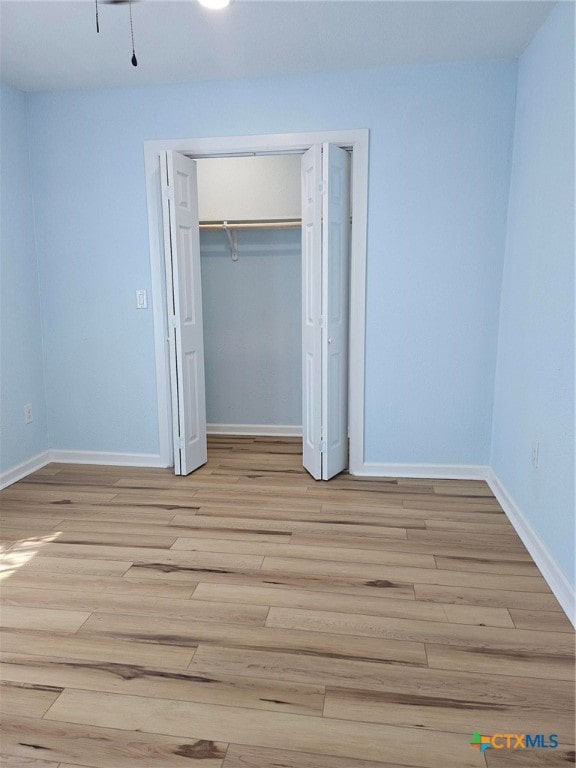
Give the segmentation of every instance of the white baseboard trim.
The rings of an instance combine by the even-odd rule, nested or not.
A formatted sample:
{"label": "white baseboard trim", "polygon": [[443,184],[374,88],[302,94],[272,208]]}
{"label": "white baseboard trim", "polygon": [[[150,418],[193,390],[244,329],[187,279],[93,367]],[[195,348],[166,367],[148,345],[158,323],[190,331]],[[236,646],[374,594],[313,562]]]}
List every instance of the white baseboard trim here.
{"label": "white baseboard trim", "polygon": [[208,434],[221,434],[237,436],[291,436],[298,437],[302,436],[302,425],[269,425],[247,424],[220,424],[208,423],[207,428]]}
{"label": "white baseboard trim", "polygon": [[61,463],[106,465],[115,466],[158,467],[165,467],[166,465],[161,461],[161,457],[157,454],[123,453],[80,451],[71,451],[65,450],[53,449],[48,452],[50,462]]}
{"label": "white baseboard trim", "polygon": [[47,465],[51,460],[49,451],[45,451],[29,459],[24,462],[9,469],[4,472],[0,473],[0,489],[5,488]]}
{"label": "white baseboard trim", "polygon": [[494,494],[549,586],[571,622],[576,628],[576,593],[564,574],[559,568],[549,550],[514,500],[494,471],[490,467],[486,479]]}
{"label": "white baseboard trim", "polygon": [[379,477],[418,478],[443,479],[470,480],[485,480],[489,469],[486,465],[455,465],[433,464],[401,464],[364,462],[361,467],[351,473],[358,476]]}

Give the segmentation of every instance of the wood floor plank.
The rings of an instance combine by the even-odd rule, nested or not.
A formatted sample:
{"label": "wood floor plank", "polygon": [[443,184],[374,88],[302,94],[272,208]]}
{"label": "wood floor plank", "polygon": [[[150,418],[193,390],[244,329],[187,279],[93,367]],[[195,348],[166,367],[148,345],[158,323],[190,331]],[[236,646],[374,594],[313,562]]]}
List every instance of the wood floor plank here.
{"label": "wood floor plank", "polygon": [[493,492],[485,481],[435,481],[433,484],[434,493],[441,495],[470,496],[484,496],[494,498]]}
{"label": "wood floor plank", "polygon": [[514,624],[507,609],[497,608],[481,608],[466,606],[425,603],[412,600],[388,599],[384,597],[363,597],[359,600],[357,596],[305,590],[233,585],[204,582],[197,587],[193,596],[193,600],[209,600],[254,603],[261,605],[355,613],[360,609],[364,615],[370,615],[403,618],[413,618],[422,620],[509,627],[513,628]]}
{"label": "wood floor plank", "polygon": [[[442,543],[438,541],[406,540],[391,539],[383,537],[357,536],[336,536],[311,533],[312,534],[293,533],[290,540],[294,545],[314,546],[334,548],[352,548],[386,550],[453,557],[457,557],[478,554],[478,547],[470,540],[454,543]],[[525,549],[516,546],[509,548],[502,548],[494,536],[494,545],[489,548],[491,558],[515,561],[531,561],[531,557]]]}
{"label": "wood floor plank", "polygon": [[477,532],[483,534],[492,534],[498,536],[507,534],[512,535],[512,528],[508,522],[504,520],[498,523],[487,523],[483,521],[477,522],[467,522],[447,520],[439,520],[431,518],[426,518],[426,529],[431,531],[436,530],[442,530],[457,531],[465,533],[473,534]]}
{"label": "wood floor plank", "polygon": [[406,508],[429,510],[435,510],[450,509],[468,511],[472,512],[484,510],[499,511],[501,508],[497,500],[493,497],[459,497],[447,495],[435,495],[432,497],[415,497],[411,499],[406,499],[402,502]]}
{"label": "wood floor plank", "polygon": [[[220,504],[232,503],[236,506],[245,506],[249,508],[254,504],[258,505],[267,499],[275,499],[286,492],[284,488],[265,488],[240,490],[236,485],[230,484],[228,488],[221,480],[216,480],[213,487],[183,492],[178,490],[173,491],[150,489],[143,491],[125,489],[113,496],[116,504],[137,504],[145,506],[160,503],[183,506],[196,506],[204,502]],[[288,507],[291,509],[294,506],[311,510],[315,508],[319,509],[319,502],[313,499],[304,498],[306,489],[304,487],[301,494],[292,494]]]}
{"label": "wood floor plank", "polygon": [[[178,538],[171,551],[191,551],[232,552],[266,556],[291,557],[319,560],[332,560],[334,556],[333,549],[325,547],[302,546],[291,543],[287,544],[272,542],[231,542],[227,540],[210,539]],[[351,549],[339,548],[337,557],[342,561],[391,564],[392,565],[405,565],[414,567],[435,568],[435,560],[432,555],[424,554],[400,553],[390,550]]]}
{"label": "wood floor plank", "polygon": [[429,667],[437,669],[474,671],[481,673],[505,674],[511,676],[574,681],[574,654],[572,649],[563,653],[551,652],[545,647],[537,652],[523,648],[498,649],[487,646],[467,647],[426,644]]}
{"label": "wood floor plank", "polygon": [[132,732],[118,729],[93,727],[68,723],[56,723],[30,717],[11,716],[3,721],[3,749],[13,756],[35,758],[40,751],[42,756],[68,765],[100,768],[221,768],[228,744],[198,739],[179,738],[157,734]]}
{"label": "wood floor plank", "polygon": [[[53,506],[44,506],[30,502],[27,506],[23,503],[17,502],[10,516],[6,518],[10,525],[28,518],[23,514],[31,510],[36,510],[43,515],[43,519],[53,520],[55,528],[59,530],[64,521],[79,523],[83,521],[96,523],[103,522],[130,524],[133,531],[135,524],[168,524],[175,514],[179,512],[184,513],[189,516],[193,516],[198,508],[186,507],[171,504],[141,505],[120,505],[112,503],[104,503],[91,505],[78,502]],[[3,501],[3,512],[6,505]],[[52,514],[56,509],[58,514]],[[155,533],[160,532],[155,527]]]}
{"label": "wood floor plank", "polygon": [[43,656],[47,655],[62,658],[156,666],[171,669],[186,669],[192,658],[196,649],[195,645],[186,646],[182,645],[178,646],[160,642],[152,643],[146,640],[140,641],[119,636],[93,636],[77,633],[73,634],[5,628],[0,635],[0,646],[4,652],[21,653]]}
{"label": "wood floor plank", "polygon": [[[99,595],[126,595],[137,599],[141,596],[175,598],[185,599],[191,596],[196,586],[196,582],[180,583],[173,581],[165,582],[159,579],[125,579],[120,576],[91,576],[74,574],[73,578],[67,573],[35,572],[29,572],[24,569],[19,569],[3,582],[2,594],[7,595],[10,588],[57,591],[64,590],[75,593],[80,593],[85,596],[95,593]],[[137,606],[140,602],[136,599],[133,605]]]}
{"label": "wood floor plank", "polygon": [[[20,626],[31,629],[51,629],[57,631],[76,631],[93,612],[145,615],[190,621],[204,621],[263,626],[268,612],[268,606],[262,605],[209,601],[193,601],[186,599],[172,599],[165,597],[149,597],[141,596],[136,600],[130,595],[87,594],[68,590],[54,591],[13,587],[9,584],[0,592],[1,613],[8,612],[6,626]],[[51,610],[37,607],[47,603],[51,605]],[[84,612],[79,611],[84,606]]]}
{"label": "wood floor plank", "polygon": [[[74,468],[69,465],[63,465],[58,473],[50,475],[33,475],[23,479],[23,484],[31,485],[48,484],[62,486],[92,486],[103,487],[112,492],[118,481],[123,479],[126,483],[139,477],[141,473],[136,474],[123,471],[116,471],[119,469],[109,466],[101,466],[99,471],[95,470],[95,466],[85,465],[84,469]],[[171,472],[166,470],[160,474],[147,473],[146,478],[166,479],[171,477]]]}
{"label": "wood floor plank", "polygon": [[[332,490],[330,486],[325,487],[314,485],[307,489],[307,499],[321,500],[324,507],[329,505],[335,511],[337,506],[344,508],[357,505],[365,511],[370,507],[374,510],[388,508],[399,515],[409,502],[419,497],[419,493],[413,493],[409,490],[393,494],[384,492],[376,489],[372,492],[364,491],[354,491],[353,488]],[[414,508],[419,508],[416,504]]]}
{"label": "wood floor plank", "polygon": [[234,454],[228,449],[221,447],[219,449],[211,448],[211,474],[215,476],[222,475],[233,475],[254,473],[277,476],[281,478],[288,477],[299,477],[305,484],[309,484],[313,481],[302,465],[301,453],[297,454],[253,452],[249,454]]}
{"label": "wood floor plank", "polygon": [[0,563],[5,566],[7,561],[6,553],[10,549],[20,552],[32,551],[34,552],[39,551],[45,542],[55,540],[58,535],[58,530],[51,531],[48,529],[34,529],[34,536],[30,536],[30,532],[20,529],[4,528],[0,534],[0,541],[2,543]]}
{"label": "wood floor plank", "polygon": [[6,754],[0,753],[0,765],[3,768],[64,768],[61,763],[46,760],[31,758],[19,757]]}
{"label": "wood floor plank", "polygon": [[545,631],[566,632],[573,633],[573,628],[570,622],[564,613],[560,611],[551,611],[537,610],[533,608],[529,610],[517,609],[510,609],[509,613],[517,629],[528,629]]}
{"label": "wood floor plank", "polygon": [[344,719],[434,730],[451,722],[451,730],[466,734],[470,733],[470,722],[474,723],[473,729],[485,733],[500,733],[504,721],[507,733],[556,733],[564,746],[571,746],[574,733],[574,696],[565,698],[566,710],[559,710],[559,701],[555,703],[553,690],[548,689],[549,707],[541,705],[542,698],[535,696],[532,690],[530,701],[507,701],[503,698],[494,697],[491,703],[487,700],[479,701],[472,696],[467,700],[450,698],[440,691],[429,695],[394,692],[328,687],[326,693],[325,716]]}
{"label": "wood floor plank", "polygon": [[45,530],[42,535],[36,535],[25,534],[22,536],[14,536],[14,532],[10,529],[4,529],[11,539],[10,552],[4,552],[0,561],[4,571],[7,562],[11,565],[25,562],[33,556],[42,552],[46,545],[56,540],[58,535],[58,530],[49,531]]}
{"label": "wood floor plank", "polygon": [[64,763],[60,763],[59,766],[59,768],[79,768],[78,764]]}
{"label": "wood floor plank", "polygon": [[564,658],[574,652],[574,641],[571,634],[562,632],[557,633],[482,626],[471,626],[438,622],[312,610],[271,607],[266,620],[266,626],[282,629],[332,633],[410,642],[420,642],[463,647],[489,647],[492,652],[544,654]]}
{"label": "wood floor plank", "polygon": [[106,727],[121,724],[126,730],[156,731],[164,734],[207,739],[279,749],[288,749],[337,757],[382,761],[402,761],[429,768],[436,768],[440,760],[445,768],[478,768],[478,759],[461,735],[448,732],[426,731],[332,719],[260,711],[257,719],[252,716],[252,711],[239,708],[129,696],[69,690],[64,691],[46,715],[44,719]]}
{"label": "wood floor plank", "polygon": [[192,673],[130,664],[119,664],[78,660],[72,661],[56,657],[43,657],[30,655],[2,653],[0,667],[3,680],[16,685],[39,684],[43,686],[163,698],[180,701],[201,702],[254,709],[322,716],[325,686],[316,684],[287,682],[270,679],[252,679],[240,676],[205,674],[196,669]]}
{"label": "wood floor plank", "polygon": [[3,491],[3,500],[8,501],[35,501],[48,502],[52,504],[66,504],[74,502],[96,503],[110,501],[114,498],[116,494],[105,490],[101,492],[89,487],[85,490],[78,488],[67,490],[55,489],[48,484],[37,484],[33,486],[23,483],[11,486]]}
{"label": "wood floor plank", "polygon": [[[384,482],[380,482],[375,478],[371,478],[359,477],[345,473],[335,476],[329,487],[330,492],[341,490],[353,491],[357,493],[362,492],[366,492],[370,494],[398,495],[415,494],[429,496],[433,493],[434,487],[431,480],[421,479],[417,482],[407,483],[401,478],[384,478]],[[309,487],[317,489],[316,484],[312,483]]]}
{"label": "wood floor plank", "polygon": [[176,646],[189,647],[205,644],[225,645],[241,648],[256,648],[313,655],[331,654],[337,657],[384,661],[394,661],[409,665],[422,666],[427,663],[423,642],[391,641],[366,637],[348,637],[345,645],[334,634],[306,631],[281,629],[269,627],[252,627],[240,625],[196,622],[192,624],[186,621],[134,615],[124,616],[117,614],[101,614],[95,613],[87,620],[75,637],[81,637],[85,634],[92,636],[102,633],[133,640],[164,643]]}
{"label": "wood floor plank", "polygon": [[[326,522],[306,522],[281,519],[254,520],[247,517],[214,517],[202,515],[189,516],[182,514],[177,514],[171,523],[176,526],[184,527],[190,531],[206,528],[217,530],[221,528],[235,530],[273,530],[285,533],[299,532],[320,533],[336,535],[344,535],[348,534],[378,536],[402,539],[406,538],[406,528],[356,524],[342,524]],[[212,538],[219,538],[215,534]]]}
{"label": "wood floor plank", "polygon": [[[509,610],[505,608],[486,606],[471,606],[456,604],[441,604],[445,613],[447,621],[456,624],[463,624],[480,626],[507,627],[515,626],[511,618]],[[415,601],[422,606],[423,601]]]}
{"label": "wood floor plank", "polygon": [[171,580],[192,585],[199,582],[224,583],[248,586],[263,586],[294,587],[319,591],[338,592],[344,594],[378,596],[397,599],[414,599],[414,586],[410,583],[385,579],[340,577],[329,574],[325,575],[303,574],[274,570],[236,571],[224,568],[191,568],[183,569],[176,565],[168,565],[149,563],[133,565],[124,575],[127,580],[136,579],[160,579],[165,583]]}
{"label": "wood floor plank", "polygon": [[444,570],[455,570],[461,572],[469,572],[511,574],[531,576],[540,576],[540,572],[534,562],[513,560],[494,559],[488,554],[482,557],[463,556],[455,557],[436,556],[435,559],[437,567]]}
{"label": "wood floor plank", "polygon": [[102,560],[94,558],[90,559],[66,557],[48,557],[41,554],[35,554],[20,567],[27,572],[47,572],[103,576],[122,575],[133,565],[132,561],[125,561],[110,559]]}
{"label": "wood floor plank", "polygon": [[[356,510],[321,513],[316,509],[309,510],[281,508],[277,509],[268,503],[262,506],[250,505],[249,512],[250,519],[272,520],[276,519],[283,520],[289,519],[294,522],[304,522],[334,524],[345,524],[381,527],[390,527],[418,529],[426,529],[425,519],[419,517],[411,518],[401,507],[397,510],[396,515],[386,514],[383,510],[371,508],[371,513],[363,513]],[[235,508],[231,506],[224,507],[216,506],[206,503],[200,503],[197,515],[212,517],[232,517],[245,518],[248,513],[244,507]]]}
{"label": "wood floor plank", "polygon": [[28,480],[33,478],[37,476],[41,477],[45,475],[47,476],[51,476],[60,472],[63,466],[66,467],[70,467],[74,465],[65,465],[54,462],[51,462],[35,472],[31,475],[26,478]]}
{"label": "wood floor plank", "polygon": [[481,526],[487,524],[494,526],[498,526],[494,535],[500,535],[510,536],[514,530],[507,518],[502,511],[491,507],[484,509],[472,511],[467,510],[461,511],[453,508],[445,509],[422,510],[412,509],[405,507],[403,512],[407,517],[419,519],[426,524],[426,529],[431,529],[427,521],[438,521],[444,523],[440,528],[449,530],[453,527],[448,523],[473,523]]}
{"label": "wood floor plank", "polygon": [[192,515],[199,507],[194,501],[193,494],[187,494],[185,499],[175,499],[172,493],[157,494],[144,500],[135,497],[123,502],[117,500],[118,488],[110,488],[110,493],[105,494],[92,486],[88,499],[82,497],[80,486],[60,485],[54,480],[50,485],[51,493],[47,495],[34,485],[34,493],[27,493],[28,498],[3,498],[3,509],[10,511],[14,515],[19,511],[28,510],[31,514],[53,516],[59,514],[73,517],[87,514],[94,517],[100,509],[103,515],[110,511],[131,516],[140,516],[147,518],[158,516],[159,521],[169,519],[168,513],[176,514],[180,511]]}
{"label": "wood floor plank", "polygon": [[566,768],[570,765],[574,765],[576,760],[576,751],[573,746],[566,748],[562,746],[556,749],[500,750],[490,749],[486,751],[486,760],[488,768]]}
{"label": "wood floor plank", "polygon": [[554,612],[561,612],[562,610],[557,600],[553,594],[544,592],[528,592],[512,590],[503,586],[499,589],[486,589],[479,587],[467,587],[427,584],[415,584],[414,587],[416,596],[419,601],[427,601],[475,606],[498,607],[513,609],[539,610]]}
{"label": "wood floor plank", "polygon": [[189,667],[190,671],[207,670],[215,674],[245,675],[249,677],[279,678],[296,682],[310,682],[331,687],[370,690],[427,701],[432,706],[431,700],[436,696],[465,711],[472,702],[480,709],[490,712],[501,707],[503,711],[523,710],[534,715],[556,712],[563,717],[574,715],[574,687],[572,682],[532,677],[520,677],[512,679],[507,674],[481,673],[462,670],[457,671],[424,667],[410,667],[374,661],[334,658],[328,655],[313,657],[290,653],[285,653],[220,646],[200,645]]}
{"label": "wood floor plank", "polygon": [[489,553],[496,551],[518,551],[523,553],[527,551],[519,537],[512,529],[507,533],[474,532],[473,536],[460,530],[446,529],[428,529],[424,530],[415,529],[407,531],[407,540],[443,546],[448,545],[461,547],[465,550],[471,547],[477,552],[483,550]]}
{"label": "wood floor plank", "polygon": [[[182,526],[171,523],[169,527],[159,527],[158,523],[152,524],[150,520],[146,522],[137,521],[138,531],[142,533],[154,535],[158,533],[166,533],[180,538],[185,537],[219,539],[227,539],[243,541],[259,541],[290,542],[290,531],[273,531],[266,528],[257,528],[252,530],[219,528],[215,529],[209,527],[203,528],[195,528],[191,526]],[[79,520],[65,519],[58,528],[63,531],[76,532],[103,532],[113,534],[129,533],[134,530],[135,524],[130,522],[120,522],[116,519],[104,520]],[[175,515],[170,514],[170,521]]]}
{"label": "wood floor plank", "polygon": [[[32,481],[36,474],[45,474],[52,475],[57,474],[84,475],[89,473],[98,476],[102,474],[118,476],[138,476],[142,473],[140,468],[136,466],[118,465],[102,465],[81,463],[67,462],[64,463],[52,462],[37,473],[28,477],[26,481]],[[146,475],[163,475],[172,474],[171,470],[166,468],[157,468],[149,467],[146,471]]]}
{"label": "wood floor plank", "polygon": [[150,549],[169,549],[176,542],[177,534],[163,535],[161,528],[155,526],[156,533],[152,535],[143,535],[134,532],[134,526],[131,533],[79,531],[58,530],[54,543],[70,545],[95,545],[115,547],[134,547]]}
{"label": "wood floor plank", "polygon": [[[322,511],[326,513],[339,512],[351,512],[358,509],[359,514],[374,514],[377,510],[383,515],[404,513],[407,517],[450,519],[453,515],[456,520],[465,520],[467,514],[474,515],[488,514],[493,515],[503,515],[503,511],[496,501],[487,504],[483,501],[479,504],[472,503],[468,500],[461,501],[453,498],[439,502],[437,497],[429,495],[420,495],[413,505],[402,497],[397,495],[383,498],[388,503],[377,505],[373,504],[374,499],[367,501],[355,496],[348,501],[325,498],[322,503]],[[378,501],[384,497],[374,497]]]}
{"label": "wood floor plank", "polygon": [[42,550],[43,557],[47,559],[70,559],[74,558],[87,561],[116,561],[161,564],[174,564],[184,569],[188,566],[212,567],[213,566],[238,570],[259,568],[264,556],[214,552],[181,552],[170,549],[152,549],[133,547],[117,547],[93,545],[76,545],[49,543]]}
{"label": "wood floor plank", "polygon": [[222,768],[410,768],[410,766],[362,760],[357,760],[353,758],[338,758],[331,756],[317,755],[289,750],[277,750],[239,745],[230,745]]}
{"label": "wood floor plank", "polygon": [[[23,514],[22,505],[17,504],[12,512],[8,504],[2,499],[2,515],[0,519],[0,530],[5,531],[9,531],[16,529],[22,531],[22,538],[27,538],[27,534],[31,532],[36,536],[42,536],[44,531],[38,530],[44,528],[47,535],[63,520],[64,515],[59,511],[54,514]],[[36,507],[34,504],[33,511]]]}
{"label": "wood floor plank", "polygon": [[0,580],[4,582],[14,574],[22,571],[36,557],[38,549],[37,545],[29,546],[21,546],[20,542],[14,542],[11,547],[4,551],[0,557]]}
{"label": "wood floor plank", "polygon": [[21,629],[46,630],[60,632],[75,632],[91,616],[90,611],[70,610],[61,610],[53,608],[41,608],[36,604],[30,606],[3,604],[0,613],[0,620],[3,627],[9,627]]}
{"label": "wood floor plank", "polygon": [[3,681],[0,684],[0,711],[3,720],[5,715],[24,715],[41,718],[62,692],[62,688],[42,685],[41,683],[23,683]]}
{"label": "wood floor plank", "polygon": [[262,565],[263,569],[309,574],[343,576],[342,575],[371,577],[375,579],[387,579],[412,583],[422,583],[452,586],[480,586],[496,590],[501,589],[535,592],[550,592],[549,587],[539,574],[534,576],[520,576],[505,574],[482,574],[453,571],[395,566],[348,563],[342,563],[338,561],[318,561],[291,558],[265,557]]}

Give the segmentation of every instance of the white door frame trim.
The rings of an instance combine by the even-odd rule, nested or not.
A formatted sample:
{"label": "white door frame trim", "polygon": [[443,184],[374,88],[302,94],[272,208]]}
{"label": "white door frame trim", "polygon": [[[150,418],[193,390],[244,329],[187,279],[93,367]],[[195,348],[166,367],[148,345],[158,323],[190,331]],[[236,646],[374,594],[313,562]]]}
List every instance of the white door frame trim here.
{"label": "white door frame trim", "polygon": [[167,341],[168,335],[164,267],[160,155],[167,150],[174,150],[194,157],[242,154],[279,154],[283,152],[304,152],[316,143],[333,143],[352,150],[352,211],[349,367],[349,426],[350,448],[349,471],[353,474],[361,471],[364,463],[365,318],[366,296],[366,259],[368,195],[368,157],[369,135],[368,129],[334,131],[145,141],[144,145],[154,329],[159,440],[159,450],[162,466],[170,466],[173,462],[171,405],[170,400],[170,378]]}

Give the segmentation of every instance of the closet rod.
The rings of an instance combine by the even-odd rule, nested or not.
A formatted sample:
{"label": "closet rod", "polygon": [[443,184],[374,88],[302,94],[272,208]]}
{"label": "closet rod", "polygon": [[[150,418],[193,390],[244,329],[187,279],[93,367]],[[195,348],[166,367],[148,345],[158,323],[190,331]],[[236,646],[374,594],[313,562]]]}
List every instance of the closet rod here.
{"label": "closet rod", "polygon": [[201,222],[199,226],[201,230],[213,230],[240,229],[293,228],[301,227],[301,219],[279,220],[255,221],[236,221],[214,222]]}

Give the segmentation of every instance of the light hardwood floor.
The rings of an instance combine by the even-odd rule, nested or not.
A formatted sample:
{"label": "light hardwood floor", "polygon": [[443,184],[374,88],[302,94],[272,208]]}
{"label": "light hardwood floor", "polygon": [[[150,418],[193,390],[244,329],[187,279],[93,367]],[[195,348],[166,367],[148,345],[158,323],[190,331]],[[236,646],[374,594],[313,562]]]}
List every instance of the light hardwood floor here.
{"label": "light hardwood floor", "polygon": [[[574,763],[574,635],[569,622],[487,486],[479,481],[357,479],[343,475],[327,483],[313,481],[302,469],[299,442],[293,439],[212,437],[207,465],[187,478],[176,478],[167,470],[52,464],[0,493],[3,520],[1,762],[2,768],[177,768],[477,768],[560,767]],[[559,734],[558,749],[475,749],[468,745],[473,733]]]}

